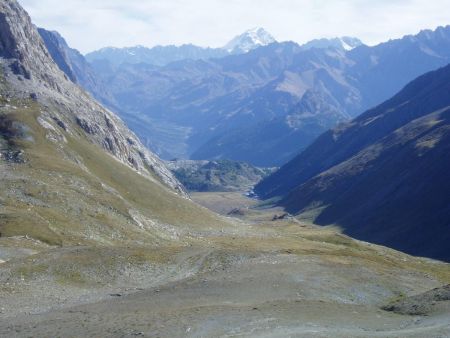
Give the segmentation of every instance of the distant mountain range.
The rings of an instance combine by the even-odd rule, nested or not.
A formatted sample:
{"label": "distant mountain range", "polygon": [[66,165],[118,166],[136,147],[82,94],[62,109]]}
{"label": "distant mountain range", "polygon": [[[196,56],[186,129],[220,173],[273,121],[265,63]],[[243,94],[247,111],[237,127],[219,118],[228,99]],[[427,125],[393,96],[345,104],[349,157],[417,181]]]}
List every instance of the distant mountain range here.
{"label": "distant mountain range", "polygon": [[[111,67],[116,67],[126,63],[135,64],[142,63],[160,67],[165,66],[176,61],[189,60],[205,60],[224,57],[229,55],[244,54],[261,47],[277,42],[271,34],[261,27],[257,27],[249,30],[235,37],[223,47],[219,48],[202,47],[191,44],[186,44],[179,46],[172,45],[164,46],[156,46],[151,48],[140,45],[131,47],[118,48],[116,47],[106,47],[89,53],[85,55],[86,60],[91,63],[109,63]],[[349,51],[364,44],[359,39],[352,37],[341,37],[328,39],[323,38],[313,40],[302,45],[302,49],[320,48],[318,49],[333,48]]]}
{"label": "distant mountain range", "polygon": [[[114,50],[127,57],[120,59],[98,58],[83,68],[89,74],[94,73],[97,85],[84,85],[96,98],[119,113],[147,146],[164,158],[227,159],[246,161],[258,166],[280,166],[296,156],[326,130],[344,122],[393,95],[414,78],[426,72],[450,63],[450,26],[390,41],[373,47],[364,46],[358,39],[346,37],[333,39],[314,40],[301,46],[292,42],[272,43],[268,33],[261,29],[249,31],[234,39],[234,43],[252,38],[255,50],[210,58],[206,54],[198,58],[170,52],[171,48],[181,51],[183,47],[160,47],[169,55],[184,59],[161,66],[152,64],[152,57],[146,57],[144,52],[157,51],[140,47]],[[68,52],[71,60],[65,63],[80,64],[77,53]],[[85,76],[81,73],[75,76],[81,85]],[[51,46],[51,39],[44,39]],[[142,50],[142,54],[134,51]]]}
{"label": "distant mountain range", "polygon": [[146,144],[164,158],[220,159],[225,158],[241,161],[249,161],[256,166],[278,166],[290,160],[322,133],[328,129],[355,116],[393,95],[414,78],[426,72],[443,66],[450,62],[450,27],[441,27],[434,31],[424,31],[414,36],[409,36],[370,47],[353,38],[341,38],[326,40],[316,40],[301,46],[292,42],[274,43],[254,49],[246,53],[226,56],[221,58],[195,60],[187,59],[174,62],[161,67],[146,63],[134,64],[126,61],[118,66],[105,59],[93,61],[92,66],[113,97],[121,111],[121,115]]}
{"label": "distant mountain range", "polygon": [[357,118],[325,133],[298,156],[256,186],[255,192],[264,199],[282,197],[279,203],[291,212],[312,220],[319,225],[340,225],[350,236],[395,248],[411,254],[450,260],[449,231],[450,215],[450,65],[436,71],[425,74],[412,82],[391,99],[368,111]]}
{"label": "distant mountain range", "polygon": [[320,39],[315,39],[304,44],[302,47],[306,49],[314,48],[318,48],[322,49],[327,48],[333,48],[342,49],[348,51],[360,46],[364,45],[360,39],[352,37],[342,37],[338,38],[334,38],[328,39],[324,38]]}
{"label": "distant mountain range", "polygon": [[179,46],[170,45],[168,46],[158,46],[151,48],[140,46],[128,47],[122,48],[108,47],[89,53],[85,56],[88,61],[92,63],[100,61],[107,61],[113,66],[119,66],[124,63],[136,64],[143,63],[150,64],[156,66],[164,66],[173,62],[188,59],[197,60],[201,59],[220,58],[230,54],[225,50],[220,48],[206,48],[188,44],[185,45]]}
{"label": "distant mountain range", "polygon": [[[225,111],[234,110],[233,114],[245,118],[252,115],[253,124],[244,124],[231,132],[224,127],[216,128],[224,131],[218,133],[194,151],[190,156],[195,159],[210,158],[229,158],[237,160],[247,160],[254,164],[262,166],[280,165],[297,154],[323,132],[333,126],[352,117],[392,96],[411,80],[428,71],[444,66],[450,62],[450,26],[441,27],[434,31],[424,31],[415,36],[408,36],[372,47],[362,46],[346,51],[331,48],[306,50],[296,47],[293,52],[284,50],[280,53],[284,56],[291,52],[293,57],[280,71],[278,77],[255,89],[255,93],[245,94],[240,105],[245,108],[238,110],[234,107]],[[271,57],[268,51],[269,47],[262,48],[267,52],[258,61]],[[220,111],[214,103],[212,111]]]}
{"label": "distant mountain range", "polygon": [[265,46],[276,41],[269,33],[262,28],[256,28],[247,31],[233,39],[222,48],[217,48],[201,47],[190,44],[178,46],[171,45],[167,46],[156,46],[151,48],[140,46],[122,48],[108,47],[89,53],[85,56],[89,63],[108,61],[114,67],[127,63],[136,64],[141,63],[150,64],[156,66],[164,66],[170,63],[183,60],[204,60],[224,57],[229,55],[246,53],[261,46]]}

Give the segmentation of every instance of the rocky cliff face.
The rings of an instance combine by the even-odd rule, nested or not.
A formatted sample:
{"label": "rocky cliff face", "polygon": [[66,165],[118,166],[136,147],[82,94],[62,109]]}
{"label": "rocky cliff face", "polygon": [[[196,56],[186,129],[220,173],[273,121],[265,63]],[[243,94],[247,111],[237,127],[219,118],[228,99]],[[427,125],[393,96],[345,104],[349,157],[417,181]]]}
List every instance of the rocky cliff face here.
{"label": "rocky cliff face", "polygon": [[[9,96],[31,98],[48,109],[41,111],[40,121],[50,130],[58,130],[57,125],[64,126],[64,130],[76,137],[82,137],[101,147],[117,160],[138,172],[149,180],[160,182],[181,194],[185,195],[182,185],[178,182],[157,156],[148,151],[118,117],[103,107],[71,81],[69,77],[62,72],[54,62],[39,34],[26,12],[20,7],[16,1],[1,1],[0,6],[0,54],[5,78],[9,86]],[[46,111],[51,109],[59,111],[57,116]]]}
{"label": "rocky cliff face", "polygon": [[75,49],[69,47],[66,41],[58,32],[46,30],[42,28],[38,28],[38,31],[54,61],[58,66],[69,78],[73,82],[79,85],[87,91],[100,102],[108,107],[111,107],[117,109],[115,100],[108,90],[103,82],[95,73],[91,66],[85,59],[83,55]]}
{"label": "rocky cliff face", "polygon": [[64,48],[65,41],[60,35],[55,32],[48,31],[38,27],[38,31],[45,44],[47,49],[52,57],[54,61],[58,66],[69,78],[72,82],[77,83],[77,79],[67,52]]}

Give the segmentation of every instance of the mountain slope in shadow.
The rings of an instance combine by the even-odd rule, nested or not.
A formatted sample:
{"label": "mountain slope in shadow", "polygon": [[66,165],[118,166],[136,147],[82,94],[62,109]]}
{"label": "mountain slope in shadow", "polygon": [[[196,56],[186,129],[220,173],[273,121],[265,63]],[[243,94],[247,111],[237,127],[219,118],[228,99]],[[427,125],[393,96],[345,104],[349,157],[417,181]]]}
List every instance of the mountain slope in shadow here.
{"label": "mountain slope in shadow", "polygon": [[319,225],[336,224],[342,226],[346,233],[357,238],[389,246],[412,254],[450,260],[450,250],[447,244],[450,237],[450,160],[448,156],[450,148],[450,65],[420,77],[408,85],[396,96],[352,121],[325,133],[297,157],[258,185],[255,191],[264,198],[282,196],[281,204],[291,212],[310,217]]}

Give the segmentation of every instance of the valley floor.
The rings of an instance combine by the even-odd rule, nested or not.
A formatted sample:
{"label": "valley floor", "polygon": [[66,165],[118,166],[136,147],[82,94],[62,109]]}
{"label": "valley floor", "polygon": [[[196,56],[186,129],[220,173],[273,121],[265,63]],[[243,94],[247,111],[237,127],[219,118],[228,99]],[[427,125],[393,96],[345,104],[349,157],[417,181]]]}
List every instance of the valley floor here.
{"label": "valley floor", "polygon": [[0,279],[0,337],[287,337],[450,337],[450,301],[444,299],[428,304],[423,314],[408,315],[385,311],[380,308],[391,301],[407,298],[450,283],[450,265],[425,259],[416,258],[382,247],[353,240],[330,228],[320,228],[288,218],[272,221],[274,214],[281,215],[283,210],[250,208],[257,203],[237,193],[194,194],[193,199],[223,214],[235,214],[231,228],[212,227],[200,233],[186,234],[182,241],[158,247],[120,247],[98,246],[52,247],[26,237],[0,238]]}

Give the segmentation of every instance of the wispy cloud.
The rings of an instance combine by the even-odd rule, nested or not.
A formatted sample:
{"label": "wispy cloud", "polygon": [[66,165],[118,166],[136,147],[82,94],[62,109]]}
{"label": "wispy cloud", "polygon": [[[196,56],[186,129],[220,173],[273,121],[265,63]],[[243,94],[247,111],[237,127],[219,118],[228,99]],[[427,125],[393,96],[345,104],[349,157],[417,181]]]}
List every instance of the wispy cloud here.
{"label": "wispy cloud", "polygon": [[223,45],[234,36],[251,27],[261,26],[267,29],[280,41],[289,40],[301,42],[320,37],[330,37],[347,35],[359,37],[368,44],[374,44],[388,39],[418,32],[421,29],[450,24],[450,0],[278,0],[125,0],[19,0],[37,25],[59,31],[73,47],[86,52],[106,46],[120,46],[194,43],[199,45],[216,47]]}

